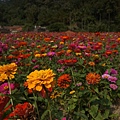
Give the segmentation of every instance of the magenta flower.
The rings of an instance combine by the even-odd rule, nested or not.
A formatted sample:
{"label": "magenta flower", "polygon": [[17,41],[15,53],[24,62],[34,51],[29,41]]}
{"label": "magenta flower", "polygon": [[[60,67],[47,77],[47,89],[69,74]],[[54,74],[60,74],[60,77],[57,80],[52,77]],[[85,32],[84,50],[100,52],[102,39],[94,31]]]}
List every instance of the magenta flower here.
{"label": "magenta flower", "polygon": [[105,73],[105,74],[109,74],[113,76],[117,76],[118,73],[117,70],[116,70],[112,68],[111,67],[110,71],[106,70]]}
{"label": "magenta flower", "polygon": [[110,76],[108,77],[108,81],[115,83],[116,83],[117,79],[116,77]]}
{"label": "magenta flower", "polygon": [[[5,94],[10,94],[9,89],[8,83],[6,82],[0,85],[0,93]],[[15,88],[15,84],[14,83],[10,83],[11,90],[14,90]]]}
{"label": "magenta flower", "polygon": [[66,117],[63,117],[62,120],[66,120]]}
{"label": "magenta flower", "polygon": [[38,69],[40,66],[39,65],[35,65],[32,69]]}
{"label": "magenta flower", "polygon": [[35,63],[38,61],[36,59],[32,59],[32,62]]}
{"label": "magenta flower", "polygon": [[115,90],[119,87],[115,84],[110,84],[110,88],[114,90]]}
{"label": "magenta flower", "polygon": [[52,57],[57,53],[53,52],[49,52],[48,51],[47,56]]}

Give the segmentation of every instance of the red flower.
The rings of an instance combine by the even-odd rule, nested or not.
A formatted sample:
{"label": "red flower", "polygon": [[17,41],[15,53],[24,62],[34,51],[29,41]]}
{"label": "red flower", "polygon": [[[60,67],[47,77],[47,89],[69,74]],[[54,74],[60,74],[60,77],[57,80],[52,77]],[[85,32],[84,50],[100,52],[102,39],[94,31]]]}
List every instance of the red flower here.
{"label": "red flower", "polygon": [[0,120],[1,120],[4,113],[7,109],[6,107],[5,109],[5,107],[9,101],[11,99],[9,97],[5,96],[0,96]]}
{"label": "red flower", "polygon": [[9,114],[10,115],[6,117],[9,118],[11,118],[15,116],[17,116],[21,119],[24,120],[22,119],[26,120],[26,117],[28,119],[34,116],[34,108],[30,103],[26,102],[22,104],[17,104],[15,107],[15,108],[13,112]]}
{"label": "red flower", "polygon": [[70,86],[71,78],[69,74],[64,74],[60,76],[57,81],[57,85],[61,88],[68,88]]}
{"label": "red flower", "polygon": [[58,60],[58,63],[61,64],[68,65],[72,65],[76,63],[77,61],[77,59],[66,59],[64,60]]}
{"label": "red flower", "polygon": [[107,55],[111,55],[112,54],[112,50],[106,50],[105,54]]}

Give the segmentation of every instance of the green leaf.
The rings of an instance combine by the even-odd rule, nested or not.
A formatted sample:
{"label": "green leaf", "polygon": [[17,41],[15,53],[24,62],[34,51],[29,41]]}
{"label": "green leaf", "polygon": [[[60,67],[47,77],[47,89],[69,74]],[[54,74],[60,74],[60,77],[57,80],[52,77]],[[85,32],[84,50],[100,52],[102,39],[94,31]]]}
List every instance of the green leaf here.
{"label": "green leaf", "polygon": [[42,114],[41,119],[41,120],[45,120],[45,117],[48,116],[49,110],[47,110]]}
{"label": "green leaf", "polygon": [[86,74],[80,74],[81,79],[82,78],[86,76]]}
{"label": "green leaf", "polygon": [[99,112],[96,118],[94,119],[97,120],[104,120],[103,117],[100,112]]}
{"label": "green leaf", "polygon": [[81,66],[84,62],[81,58],[78,63],[79,63]]}
{"label": "green leaf", "polygon": [[68,110],[71,111],[77,106],[75,104],[71,104],[70,106],[69,104]]}
{"label": "green leaf", "polygon": [[95,118],[98,112],[98,105],[92,105],[89,111],[90,115],[94,118]]}
{"label": "green leaf", "polygon": [[120,80],[117,80],[117,85],[120,85]]}
{"label": "green leaf", "polygon": [[105,112],[103,116],[104,119],[108,119],[110,111],[111,110],[105,110]]}
{"label": "green leaf", "polygon": [[89,100],[88,104],[89,103],[93,102],[100,99],[96,96],[92,96],[93,97]]}
{"label": "green leaf", "polygon": [[96,88],[94,89],[96,93],[100,93],[99,92],[98,88]]}

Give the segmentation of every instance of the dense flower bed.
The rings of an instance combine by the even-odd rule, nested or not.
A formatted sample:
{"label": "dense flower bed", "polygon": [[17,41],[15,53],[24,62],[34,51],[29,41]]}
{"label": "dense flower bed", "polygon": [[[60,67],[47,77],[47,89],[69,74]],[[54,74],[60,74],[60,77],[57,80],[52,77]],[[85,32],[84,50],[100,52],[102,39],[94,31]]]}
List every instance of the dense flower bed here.
{"label": "dense flower bed", "polygon": [[0,34],[0,100],[0,119],[7,120],[9,119],[34,120],[96,120],[117,119],[118,115],[113,114],[111,110],[111,106],[115,103],[120,96],[120,33],[91,33],[83,32],[79,33],[69,32],[53,32],[55,33],[49,32],[50,33],[44,32],[39,33],[31,32],[26,33],[6,34]]}

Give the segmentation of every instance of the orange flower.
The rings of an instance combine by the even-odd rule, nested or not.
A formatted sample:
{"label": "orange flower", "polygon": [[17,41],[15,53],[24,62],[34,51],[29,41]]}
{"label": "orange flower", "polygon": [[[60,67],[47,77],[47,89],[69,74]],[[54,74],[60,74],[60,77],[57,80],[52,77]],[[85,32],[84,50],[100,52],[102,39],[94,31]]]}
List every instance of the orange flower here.
{"label": "orange flower", "polygon": [[44,38],[44,41],[48,42],[51,41],[51,38]]}
{"label": "orange flower", "polygon": [[64,54],[65,52],[65,50],[62,50],[56,53],[58,57],[59,56],[60,56]]}
{"label": "orange flower", "polygon": [[86,80],[88,84],[98,84],[99,83],[101,78],[99,74],[95,73],[88,73],[86,77]]}
{"label": "orange flower", "polygon": [[91,61],[92,62],[87,63],[91,66],[95,66],[95,63]]}
{"label": "orange flower", "polygon": [[69,74],[64,74],[60,76],[57,81],[57,85],[61,88],[68,88],[70,86],[71,78]]}

